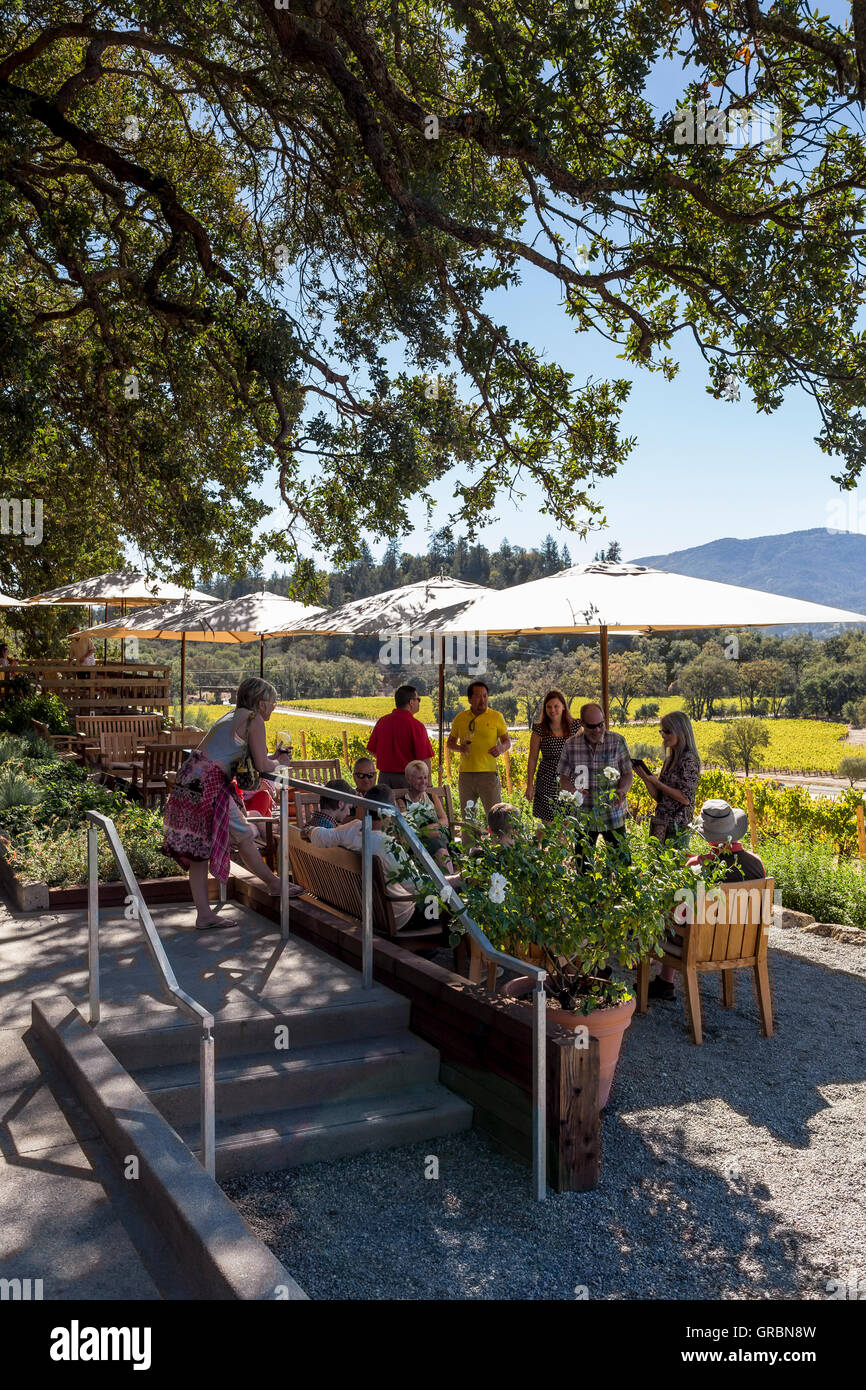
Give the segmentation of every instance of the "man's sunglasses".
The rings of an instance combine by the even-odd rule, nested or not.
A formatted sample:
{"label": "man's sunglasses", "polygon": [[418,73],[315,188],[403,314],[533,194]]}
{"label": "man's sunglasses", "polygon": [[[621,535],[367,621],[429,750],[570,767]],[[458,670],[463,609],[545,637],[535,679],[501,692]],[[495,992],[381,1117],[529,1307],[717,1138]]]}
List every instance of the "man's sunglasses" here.
{"label": "man's sunglasses", "polygon": [[356,780],[373,780],[376,774],[374,773],[355,773]]}
{"label": "man's sunglasses", "polygon": [[586,721],[583,722],[583,728],[591,730],[599,729],[604,727],[605,721],[603,720],[595,723],[590,723]]}

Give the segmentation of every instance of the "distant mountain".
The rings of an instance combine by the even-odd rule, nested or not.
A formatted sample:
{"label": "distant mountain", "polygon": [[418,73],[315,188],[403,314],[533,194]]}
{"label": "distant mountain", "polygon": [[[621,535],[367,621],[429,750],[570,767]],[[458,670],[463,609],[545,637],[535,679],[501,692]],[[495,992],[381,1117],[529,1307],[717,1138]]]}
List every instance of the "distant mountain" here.
{"label": "distant mountain", "polygon": [[817,529],[746,539],[724,538],[696,547],[667,554],[641,557],[633,562],[694,577],[735,584],[866,613],[866,535]]}

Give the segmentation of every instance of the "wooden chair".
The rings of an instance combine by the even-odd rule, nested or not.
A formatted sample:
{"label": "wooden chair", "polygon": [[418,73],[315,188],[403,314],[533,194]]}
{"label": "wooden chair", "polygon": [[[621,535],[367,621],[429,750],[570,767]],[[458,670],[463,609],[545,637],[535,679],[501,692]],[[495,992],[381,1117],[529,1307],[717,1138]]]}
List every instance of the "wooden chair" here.
{"label": "wooden chair", "polygon": [[131,732],[116,732],[112,733],[101,733],[99,737],[99,764],[103,774],[112,775],[117,772],[131,774],[137,763],[138,740],[136,734]]}
{"label": "wooden chair", "polygon": [[132,788],[138,792],[145,807],[148,807],[155,802],[162,805],[167,798],[170,789],[166,777],[170,773],[175,775],[186,757],[184,747],[161,743],[146,745],[143,752],[143,763],[141,767],[133,764],[132,773]]}
{"label": "wooden chair", "polygon": [[[774,879],[768,878],[720,885],[705,896],[704,920],[675,926],[681,944],[672,941],[665,944],[664,963],[681,973],[687,1021],[695,1044],[702,1044],[702,1019],[698,975],[712,971],[720,971],[722,1000],[724,1008],[733,1008],[735,999],[735,969],[752,969],[763,1036],[772,1037],[774,1031],[767,959],[768,930],[773,920]],[[638,1013],[645,1013],[647,1008],[650,963],[647,959],[639,964],[637,974]]]}
{"label": "wooden chair", "polygon": [[35,719],[31,719],[31,723],[34,733],[41,739],[53,747],[61,758],[68,760],[78,759],[80,750],[76,735],[53,735],[46,724]]}
{"label": "wooden chair", "polygon": [[[290,841],[289,849],[292,878],[312,897],[347,920],[360,924],[362,917],[362,867],[360,854],[351,850],[317,847],[303,840],[300,831],[294,826],[289,829]],[[373,856],[373,930],[411,951],[424,950],[443,938],[442,923],[433,923],[428,927],[397,931],[393,910],[393,902],[386,892],[386,879],[381,861]]]}
{"label": "wooden chair", "polygon": [[[455,824],[453,802],[451,788],[447,784],[443,786],[428,786],[428,794],[437,798],[446,815],[449,831],[453,837],[455,833]],[[409,790],[405,787],[392,789],[392,798],[397,803],[404,802]],[[399,810],[403,811],[403,804],[399,804]]]}
{"label": "wooden chair", "polygon": [[311,820],[320,803],[320,796],[316,793],[296,791],[294,799],[296,821],[299,829],[303,829]]}
{"label": "wooden chair", "polygon": [[324,785],[329,781],[337,779],[341,776],[339,759],[315,759],[311,760],[294,761],[286,765],[288,776],[293,777],[320,785]]}
{"label": "wooden chair", "polygon": [[205,731],[196,727],[185,727],[180,729],[174,728],[167,731],[162,731],[154,741],[158,743],[185,748],[195,749],[204,737]]}

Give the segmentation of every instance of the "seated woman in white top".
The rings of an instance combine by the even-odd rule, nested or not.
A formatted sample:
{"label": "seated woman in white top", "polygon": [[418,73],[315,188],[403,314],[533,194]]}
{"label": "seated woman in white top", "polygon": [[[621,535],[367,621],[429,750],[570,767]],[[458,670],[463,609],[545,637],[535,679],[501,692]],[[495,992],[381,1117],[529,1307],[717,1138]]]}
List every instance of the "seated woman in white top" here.
{"label": "seated woman in white top", "polygon": [[426,763],[420,760],[414,760],[405,767],[407,795],[398,799],[399,808],[421,839],[422,843],[446,874],[454,873],[449,850],[449,831],[447,815],[438,797],[429,791],[429,773]]}

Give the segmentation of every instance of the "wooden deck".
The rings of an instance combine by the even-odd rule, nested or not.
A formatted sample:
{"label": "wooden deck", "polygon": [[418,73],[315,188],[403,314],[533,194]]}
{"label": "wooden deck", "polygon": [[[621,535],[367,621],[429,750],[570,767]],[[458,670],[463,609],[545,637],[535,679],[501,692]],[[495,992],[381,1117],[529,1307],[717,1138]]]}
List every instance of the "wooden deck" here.
{"label": "wooden deck", "polygon": [[78,715],[105,713],[115,714],[158,710],[167,713],[170,705],[170,666],[136,662],[104,663],[88,667],[67,661],[19,661],[14,668],[0,671],[0,704],[6,699],[10,688],[17,689],[19,676],[26,675],[41,693],[57,695],[68,708],[71,721]]}

